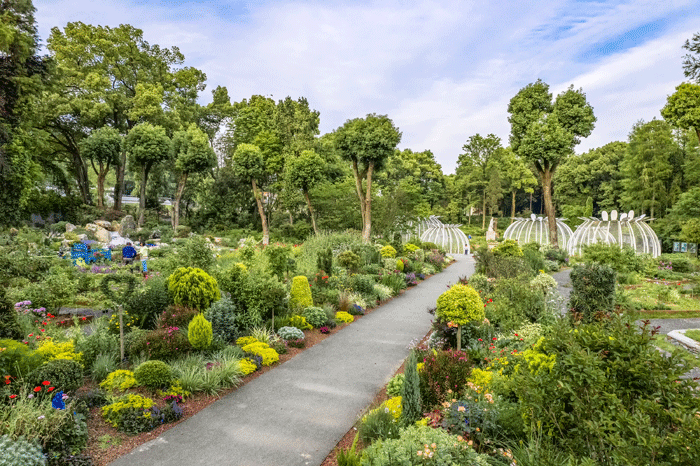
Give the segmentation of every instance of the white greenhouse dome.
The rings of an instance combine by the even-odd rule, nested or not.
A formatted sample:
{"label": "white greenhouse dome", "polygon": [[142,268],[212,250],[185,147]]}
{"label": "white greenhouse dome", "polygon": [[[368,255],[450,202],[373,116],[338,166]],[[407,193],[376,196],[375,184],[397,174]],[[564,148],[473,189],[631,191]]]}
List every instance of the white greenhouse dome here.
{"label": "white greenhouse dome", "polygon": [[460,229],[458,224],[443,224],[436,216],[432,216],[420,225],[423,227],[428,226],[420,234],[421,241],[426,242],[432,242],[438,245],[449,254],[462,254],[470,251],[470,244],[467,235]]}
{"label": "white greenhouse dome", "polygon": [[644,215],[635,218],[634,211],[619,214],[615,209],[609,214],[605,211],[601,212],[601,219],[591,217],[581,219],[585,221],[575,231],[568,248],[569,254],[579,254],[583,246],[597,243],[618,244],[621,248],[625,246],[631,247],[638,254],[646,253],[656,257],[661,254],[661,244],[656,234],[646,222],[652,220]]}
{"label": "white greenhouse dome", "polygon": [[[545,245],[549,244],[549,236],[548,217],[537,217],[534,213],[528,218],[516,218],[514,222],[506,229],[503,235],[503,239],[513,239],[521,246],[531,242],[536,242],[541,245]],[[568,225],[562,221],[566,219],[556,218],[556,224],[558,240],[560,249],[566,249],[570,246],[571,239],[574,233]]]}

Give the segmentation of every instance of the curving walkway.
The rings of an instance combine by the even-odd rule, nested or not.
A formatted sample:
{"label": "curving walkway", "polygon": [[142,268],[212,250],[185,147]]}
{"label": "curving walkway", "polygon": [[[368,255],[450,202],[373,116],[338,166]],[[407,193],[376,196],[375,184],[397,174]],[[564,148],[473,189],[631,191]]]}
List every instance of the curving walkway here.
{"label": "curving walkway", "polygon": [[112,462],[113,466],[201,465],[260,466],[319,466],[408,356],[410,341],[422,338],[429,331],[432,316],[426,311],[435,306],[436,298],[460,277],[473,274],[474,264],[472,256],[454,255],[457,261],[441,273],[430,278],[287,362],[264,374],[153,440]]}

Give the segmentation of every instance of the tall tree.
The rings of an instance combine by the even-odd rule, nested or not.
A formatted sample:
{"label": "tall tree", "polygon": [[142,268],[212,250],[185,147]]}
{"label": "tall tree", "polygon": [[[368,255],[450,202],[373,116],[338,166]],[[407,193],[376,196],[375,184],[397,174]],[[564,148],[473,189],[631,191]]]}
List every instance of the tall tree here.
{"label": "tall tree", "polygon": [[[167,48],[149,44],[143,37],[143,31],[127,24],[112,28],[75,22],[67,24],[63,31],[53,27],[47,44],[58,70],[52,91],[45,95],[42,106],[43,122],[42,128],[47,131],[56,151],[66,153],[85,201],[90,200],[86,161],[80,151],[80,140],[86,137],[89,130],[107,126],[114,128],[124,135],[141,121],[166,127],[169,134],[193,121],[198,114],[197,95],[204,88],[205,74],[191,67],[181,67],[185,59],[177,47]],[[115,188],[115,209],[120,211],[126,163],[126,153],[121,151]]]}
{"label": "tall tree", "polygon": [[146,188],[149,174],[154,166],[163,162],[170,157],[172,148],[171,141],[163,127],[151,125],[150,123],[142,123],[132,128],[129,132],[125,141],[125,148],[131,162],[141,173],[141,179],[139,209],[139,216],[138,223],[140,227],[145,221],[146,196]]}
{"label": "tall tree", "polygon": [[628,150],[622,163],[622,171],[625,176],[623,201],[626,205],[643,213],[648,213],[652,218],[659,214],[663,215],[666,208],[670,206],[669,192],[673,179],[673,167],[671,163],[671,156],[680,150],[673,137],[671,125],[664,121],[655,119],[647,123],[640,121],[634,126],[629,136]]}
{"label": "tall tree", "polygon": [[314,214],[309,195],[309,190],[314,186],[320,183],[324,178],[324,160],[312,150],[304,150],[298,157],[294,157],[288,160],[286,166],[286,174],[287,180],[292,187],[302,191],[305,199],[315,234],[319,234],[315,219]]}
{"label": "tall tree", "polygon": [[511,193],[511,224],[515,217],[516,195],[519,190],[523,190],[527,193],[532,193],[537,185],[537,180],[530,169],[523,160],[519,157],[509,148],[502,149],[499,162],[506,189]]}
{"label": "tall tree", "polygon": [[200,173],[205,173],[213,168],[216,164],[216,155],[210,144],[207,134],[193,123],[185,130],[178,131],[174,134],[172,143],[175,160],[174,165],[176,174],[178,178],[176,192],[173,207],[173,214],[171,219],[173,230],[176,230],[179,224],[180,212],[180,204],[188,177],[193,174]]}
{"label": "tall tree", "polygon": [[548,84],[539,80],[521,89],[510,101],[508,109],[511,126],[510,145],[517,154],[534,164],[540,176],[542,182],[545,211],[548,218],[549,237],[553,247],[558,248],[558,241],[554,206],[552,198],[552,176],[560,162],[573,152],[574,146],[580,142],[580,137],[587,137],[592,132],[596,119],[583,91],[571,87],[557,96],[553,104]]}
{"label": "tall tree", "polygon": [[494,169],[494,158],[501,146],[500,138],[492,134],[483,137],[477,133],[469,138],[467,142],[462,146],[463,153],[459,155],[456,175],[460,178],[465,178],[467,186],[479,193],[482,202],[482,228],[485,228],[485,223],[488,197],[493,197],[494,185],[500,184],[500,180],[493,180],[491,179],[498,176],[498,171]]}
{"label": "tall tree", "polygon": [[661,114],[664,119],[674,126],[688,130],[693,129],[700,140],[700,85],[687,83],[683,83],[676,87],[676,92],[667,98],[667,103],[661,111]]}
{"label": "tall tree", "polygon": [[[363,222],[363,241],[369,241],[371,230],[371,199],[372,177],[375,171],[381,170],[387,160],[393,153],[401,138],[401,133],[394,125],[391,119],[384,115],[369,114],[364,118],[358,118],[346,121],[344,125],[337,129],[335,140],[337,149],[343,158],[351,162],[356,185],[356,189],[360,203]],[[363,180],[365,184],[366,191],[363,193]]]}
{"label": "tall tree", "polygon": [[263,206],[263,194],[258,187],[259,182],[266,177],[263,156],[261,149],[256,145],[245,143],[239,143],[233,155],[233,163],[232,167],[235,175],[251,183],[253,194],[255,198],[262,225],[263,237],[263,245],[269,244],[269,231],[267,219]]}
{"label": "tall tree", "polygon": [[106,177],[111,167],[118,167],[120,162],[120,156],[122,152],[122,137],[116,129],[111,127],[102,127],[92,132],[89,137],[80,142],[80,149],[84,157],[89,160],[93,170],[97,176],[97,199],[98,207],[104,207],[104,185]]}
{"label": "tall tree", "polygon": [[48,74],[48,65],[45,59],[36,56],[37,38],[34,16],[34,8],[31,0],[0,0],[0,224],[17,224],[21,211],[21,202],[31,185],[31,176],[32,154],[37,151],[37,138],[32,129],[32,116],[36,99],[43,87],[45,78]]}
{"label": "tall tree", "polygon": [[686,77],[693,79],[697,82],[700,82],[700,60],[696,55],[700,55],[700,32],[693,35],[692,39],[686,41],[683,47],[691,53],[685,55],[683,62],[684,73]]}

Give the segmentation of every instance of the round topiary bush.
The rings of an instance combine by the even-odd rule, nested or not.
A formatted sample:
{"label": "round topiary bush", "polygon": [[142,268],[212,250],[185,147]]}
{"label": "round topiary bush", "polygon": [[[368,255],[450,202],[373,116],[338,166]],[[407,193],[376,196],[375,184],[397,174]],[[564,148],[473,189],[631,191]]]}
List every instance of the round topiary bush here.
{"label": "round topiary bush", "polygon": [[497,257],[502,256],[519,257],[523,257],[523,252],[516,241],[512,239],[507,239],[502,242],[493,249],[493,254]]}
{"label": "round topiary bush", "polygon": [[307,323],[315,328],[319,328],[325,325],[328,321],[328,317],[326,313],[323,309],[316,307],[307,307],[303,312],[303,317],[306,319]]}
{"label": "round topiary bush", "polygon": [[383,247],[382,247],[380,251],[381,256],[384,258],[392,258],[396,257],[397,253],[396,249],[392,246],[391,245],[387,245]]}
{"label": "round topiary bush", "polygon": [[303,331],[295,327],[286,326],[278,329],[277,333],[282,339],[287,341],[290,340],[303,340],[305,337]]}
{"label": "round topiary bush", "polygon": [[141,363],[134,371],[134,375],[138,384],[153,389],[157,389],[168,386],[172,382],[173,376],[171,367],[163,361],[155,360],[151,360]]}
{"label": "round topiary bush", "polygon": [[440,321],[447,322],[452,322],[458,325],[464,325],[473,321],[481,321],[485,318],[484,311],[484,303],[476,290],[469,285],[455,284],[447,291],[442,294],[437,300],[436,316]]}
{"label": "round topiary bush", "polygon": [[306,276],[297,276],[293,278],[291,287],[289,304],[292,309],[302,309],[313,305],[313,299],[310,286]]}
{"label": "round topiary bush", "polygon": [[361,264],[361,260],[360,256],[352,251],[349,250],[342,253],[337,257],[339,265],[349,270],[358,270]]}
{"label": "round topiary bush", "polygon": [[64,359],[54,359],[48,361],[31,372],[27,377],[30,387],[41,386],[43,381],[49,381],[51,386],[55,387],[56,391],[61,390],[65,393],[74,393],[83,383],[83,366],[78,362],[74,360]]}
{"label": "round topiary bush", "polygon": [[216,279],[201,269],[189,267],[181,267],[171,274],[168,280],[168,289],[172,296],[175,304],[200,310],[207,309],[211,303],[219,300],[221,296]]}
{"label": "round topiary bush", "polygon": [[188,339],[193,348],[198,349],[206,349],[211,345],[213,338],[212,324],[201,314],[198,314],[190,323],[188,329]]}

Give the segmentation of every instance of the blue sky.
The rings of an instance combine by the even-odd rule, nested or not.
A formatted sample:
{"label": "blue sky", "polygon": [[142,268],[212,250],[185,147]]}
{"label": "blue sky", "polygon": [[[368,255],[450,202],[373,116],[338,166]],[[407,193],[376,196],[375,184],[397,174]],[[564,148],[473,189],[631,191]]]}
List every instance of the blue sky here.
{"label": "blue sky", "polygon": [[186,65],[202,69],[208,76],[206,96],[218,85],[224,85],[235,102],[254,94],[271,95],[276,99],[304,96],[321,115],[321,133],[332,131],[347,120],[370,113],[387,114],[403,132],[401,148],[432,151],[446,173],[453,173],[463,144],[473,134],[495,133],[507,145],[509,131],[507,103],[523,86],[542,78],[556,95],[571,85],[584,90],[598,119],[594,132],[577,147],[577,153],[617,140],[625,140],[635,121],[657,119],[668,95],[683,81],[682,61],[684,41],[700,30],[700,12],[697,1],[680,0],[650,1],[451,1],[266,1],[248,2],[228,0],[34,0],[40,36],[45,41],[52,27],[63,28],[70,20],[113,27],[126,22],[142,29],[147,41],[164,46],[178,46],[186,57]]}

